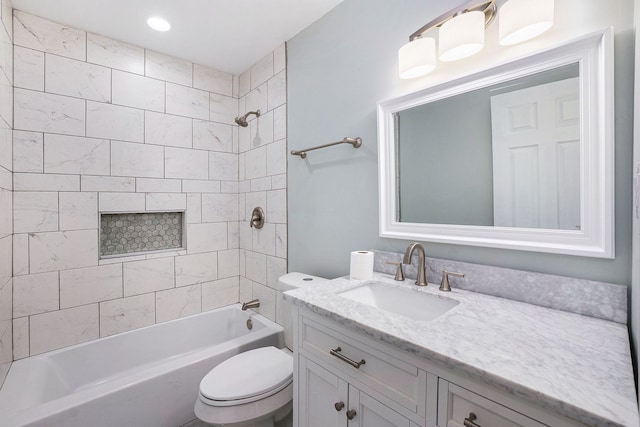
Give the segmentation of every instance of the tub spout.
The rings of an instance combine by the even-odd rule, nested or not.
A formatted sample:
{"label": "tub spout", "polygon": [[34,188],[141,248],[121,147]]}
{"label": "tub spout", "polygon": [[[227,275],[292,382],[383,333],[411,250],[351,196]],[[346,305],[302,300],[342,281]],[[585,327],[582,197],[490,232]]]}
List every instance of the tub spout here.
{"label": "tub spout", "polygon": [[245,311],[250,308],[256,308],[260,307],[260,303],[258,299],[254,299],[254,300],[249,301],[242,304],[242,310]]}

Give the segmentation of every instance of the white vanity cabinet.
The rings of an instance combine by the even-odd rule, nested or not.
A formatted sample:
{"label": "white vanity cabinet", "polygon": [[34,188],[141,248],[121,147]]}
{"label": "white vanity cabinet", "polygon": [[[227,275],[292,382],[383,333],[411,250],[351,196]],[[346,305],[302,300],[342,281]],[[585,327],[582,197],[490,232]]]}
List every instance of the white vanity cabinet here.
{"label": "white vanity cabinet", "polygon": [[300,393],[299,391],[300,411],[298,425],[312,427],[418,427],[415,423],[363,392],[353,385],[303,356],[299,356]]}
{"label": "white vanity cabinet", "polygon": [[343,426],[354,427],[375,427],[392,426],[415,427],[435,427],[435,406],[431,409],[433,422],[425,424],[427,394],[432,393],[434,399],[437,394],[437,377],[403,360],[401,352],[391,348],[376,348],[376,342],[312,315],[305,315],[298,318],[297,327],[296,356],[297,360],[296,390],[298,427],[315,427]]}
{"label": "white vanity cabinet", "polygon": [[327,319],[300,309],[296,324],[296,360],[294,425],[301,427],[479,427],[575,427],[583,425],[550,413],[489,386],[471,381],[466,377],[395,348],[390,344],[364,336]]}

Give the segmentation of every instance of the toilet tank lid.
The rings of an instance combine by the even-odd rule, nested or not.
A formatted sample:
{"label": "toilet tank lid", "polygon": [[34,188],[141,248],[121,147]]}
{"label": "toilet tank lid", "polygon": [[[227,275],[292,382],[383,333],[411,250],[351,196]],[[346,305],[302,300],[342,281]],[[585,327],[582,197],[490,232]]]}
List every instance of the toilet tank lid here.
{"label": "toilet tank lid", "polygon": [[290,272],[280,277],[278,281],[279,281],[280,291],[286,291],[312,285],[328,281],[329,279],[298,272]]}

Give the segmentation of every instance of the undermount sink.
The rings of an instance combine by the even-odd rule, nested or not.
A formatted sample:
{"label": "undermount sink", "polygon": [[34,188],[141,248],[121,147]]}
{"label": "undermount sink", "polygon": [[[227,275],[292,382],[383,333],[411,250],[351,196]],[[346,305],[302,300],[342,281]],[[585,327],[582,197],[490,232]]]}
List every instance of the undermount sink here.
{"label": "undermount sink", "polygon": [[451,299],[437,296],[418,291],[389,285],[379,282],[367,282],[359,286],[337,293],[343,297],[364,304],[407,317],[415,320],[426,321],[433,320],[458,305],[458,301]]}

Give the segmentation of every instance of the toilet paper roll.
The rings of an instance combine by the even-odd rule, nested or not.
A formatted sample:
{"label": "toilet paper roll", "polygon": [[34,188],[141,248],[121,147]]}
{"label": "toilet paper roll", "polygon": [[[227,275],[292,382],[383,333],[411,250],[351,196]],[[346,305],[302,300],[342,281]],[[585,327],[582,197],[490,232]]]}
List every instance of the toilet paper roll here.
{"label": "toilet paper roll", "polygon": [[370,251],[351,251],[350,266],[350,279],[365,280],[372,279],[373,275],[374,257],[374,253]]}

